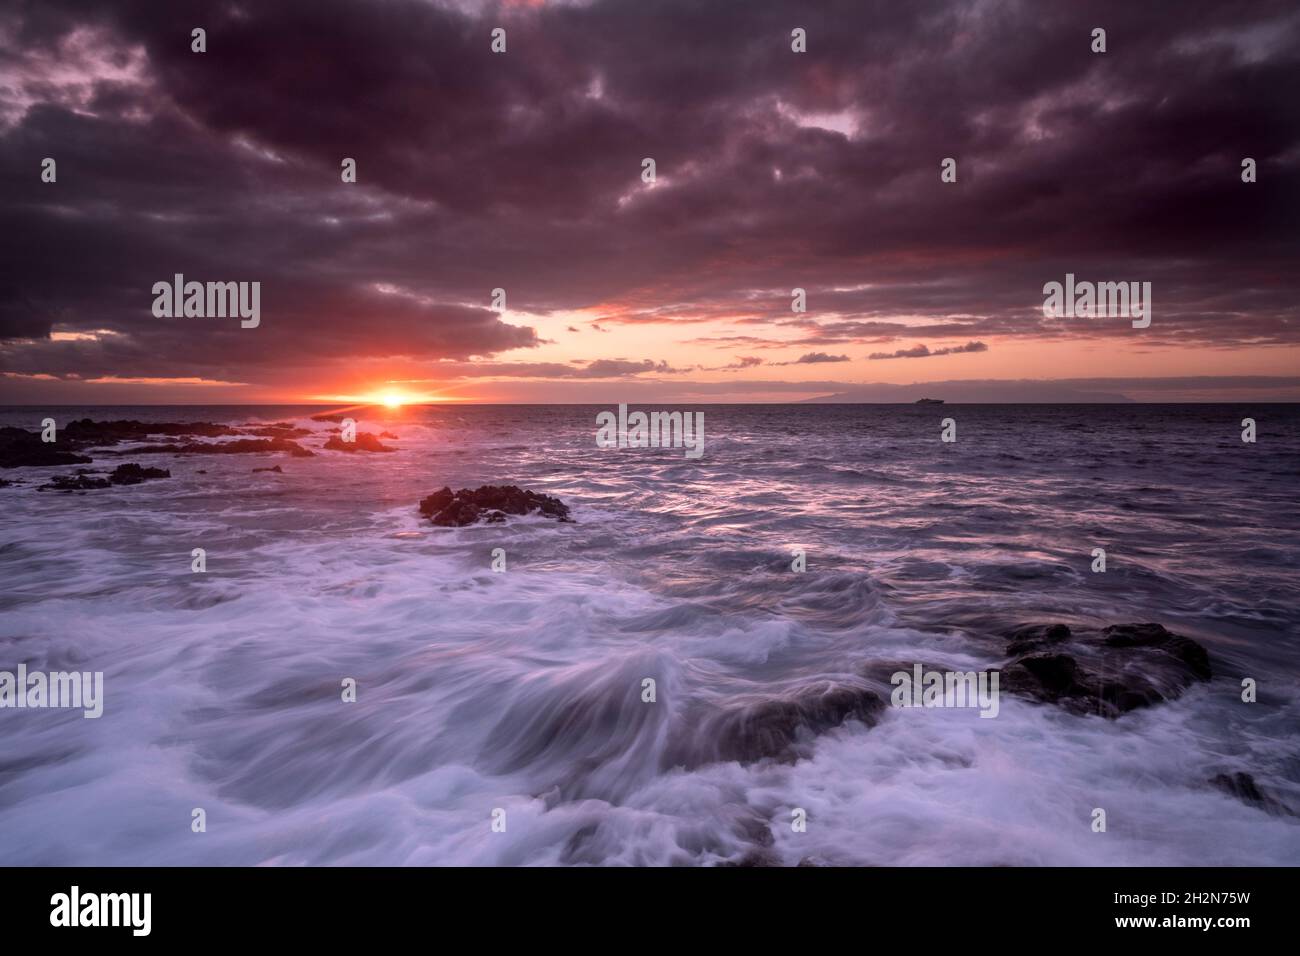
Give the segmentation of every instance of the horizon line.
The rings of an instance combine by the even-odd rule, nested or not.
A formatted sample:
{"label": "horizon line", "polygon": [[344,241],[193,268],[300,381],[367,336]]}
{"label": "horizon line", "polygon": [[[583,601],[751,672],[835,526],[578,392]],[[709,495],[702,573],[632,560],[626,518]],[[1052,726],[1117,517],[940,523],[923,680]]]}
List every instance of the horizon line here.
{"label": "horizon line", "polygon": [[[795,405],[818,407],[860,405],[913,407],[921,404],[931,408],[934,404],[970,406],[1040,406],[1067,405],[1090,406],[1174,405],[1300,405],[1300,399],[1189,401],[1172,400],[1160,401],[1147,401],[1132,399],[1116,401],[982,401],[941,400],[932,403],[913,401],[830,401],[803,399],[795,401],[752,401],[710,402],[693,401],[579,402],[565,401],[543,402],[410,402],[394,408],[381,403],[354,403],[345,407],[376,408],[398,411],[402,408],[449,407],[486,407],[585,406],[623,404],[628,406],[679,405]],[[116,402],[0,404],[0,409],[21,408],[121,408],[144,407],[301,407],[338,408],[344,403],[295,402],[275,401],[271,402]]]}

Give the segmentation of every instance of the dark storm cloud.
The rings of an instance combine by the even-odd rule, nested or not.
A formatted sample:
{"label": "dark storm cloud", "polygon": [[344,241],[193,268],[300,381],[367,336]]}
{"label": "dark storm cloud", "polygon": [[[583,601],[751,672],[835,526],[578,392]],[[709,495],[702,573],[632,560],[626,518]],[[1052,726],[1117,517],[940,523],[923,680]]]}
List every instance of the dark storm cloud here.
{"label": "dark storm cloud", "polygon": [[[1042,285],[1072,272],[1086,280],[1151,280],[1156,290],[1151,342],[1219,346],[1300,343],[1295,219],[1300,211],[1300,139],[1294,90],[1300,87],[1300,16],[1291,2],[883,2],[607,2],[477,10],[413,0],[227,3],[30,1],[0,13],[0,210],[4,215],[0,369],[62,375],[196,376],[266,383],[284,366],[325,367],[397,355],[422,360],[486,358],[540,343],[533,329],[486,309],[491,288],[507,287],[513,310],[597,309],[602,323],[787,323],[799,347],[923,337],[1117,335],[1125,323],[1048,321],[1041,313]],[[205,320],[153,319],[150,285],[179,271],[189,278],[262,281],[264,324],[254,332]],[[55,328],[117,332],[79,342],[47,338]],[[642,157],[655,157],[660,182],[648,189],[638,178]],[[790,288],[808,289],[809,314],[790,316]],[[490,53],[489,29],[507,27],[509,53]],[[1089,30],[1107,28],[1109,53],[1089,53]],[[58,184],[38,181],[43,156],[58,158]],[[791,27],[808,29],[809,53],[790,53]],[[342,157],[357,159],[359,184],[339,183]],[[940,183],[939,160],[957,158],[958,183]],[[1240,183],[1243,156],[1259,161],[1259,183]],[[192,27],[208,29],[208,53],[189,52]],[[643,373],[640,357],[609,365],[613,375]]]}

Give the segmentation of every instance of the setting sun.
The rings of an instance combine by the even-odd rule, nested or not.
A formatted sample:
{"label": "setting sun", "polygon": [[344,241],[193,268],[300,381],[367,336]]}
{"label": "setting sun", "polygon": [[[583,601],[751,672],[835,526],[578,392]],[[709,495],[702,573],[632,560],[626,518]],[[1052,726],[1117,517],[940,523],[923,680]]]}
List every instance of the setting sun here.
{"label": "setting sun", "polygon": [[414,391],[397,385],[388,384],[361,391],[314,395],[308,400],[318,402],[337,403],[360,406],[378,406],[393,410],[408,406],[435,403],[445,401],[444,397],[436,393],[419,390]]}

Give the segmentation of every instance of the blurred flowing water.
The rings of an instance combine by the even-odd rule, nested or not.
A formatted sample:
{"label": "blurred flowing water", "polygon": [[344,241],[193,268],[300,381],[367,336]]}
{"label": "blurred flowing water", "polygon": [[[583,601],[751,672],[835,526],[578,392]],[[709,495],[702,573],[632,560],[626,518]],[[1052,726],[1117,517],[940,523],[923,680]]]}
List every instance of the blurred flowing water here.
{"label": "blurred flowing water", "polygon": [[[750,860],[844,864],[1293,864],[1300,860],[1300,819],[1266,813],[1208,786],[1216,773],[1248,772],[1270,792],[1300,808],[1300,587],[1300,410],[1295,406],[928,406],[705,405],[705,455],[689,461],[681,449],[597,449],[596,406],[449,406],[360,411],[360,430],[397,432],[396,454],[325,452],[320,407],[0,409],[0,423],[38,429],[41,417],[301,424],[316,455],[97,455],[93,469],[128,460],[172,469],[172,479],[70,495],[36,490],[37,478],[73,468],[9,470],[25,483],[0,490],[0,669],[104,671],[107,702],[99,721],[61,710],[0,710],[0,864],[701,864]],[[1009,627],[1056,620],[1078,627],[1154,620],[1207,646],[1216,677],[1179,698],[1108,722],[1007,696],[993,721],[963,709],[888,710],[875,728],[851,721],[804,742],[797,762],[710,760],[704,713],[825,681],[856,680],[874,662],[916,661],[964,670],[997,666]],[[419,517],[415,503],[433,490],[504,482],[559,496],[574,509],[572,525],[532,517],[460,529],[437,529]],[[1241,678],[1258,680],[1259,703],[1240,702]],[[190,573],[190,550],[207,550],[207,574]],[[1108,833],[1090,832],[1092,808],[1107,809]],[[1108,572],[1090,573],[1093,547],[1107,549]],[[958,441],[939,442],[943,417],[957,419]],[[1259,421],[1258,443],[1240,441],[1245,416]],[[342,678],[358,681],[357,703],[340,702]],[[791,831],[792,808],[808,811],[807,833]],[[657,703],[640,701],[644,677],[657,680]],[[207,811],[207,833],[190,832],[194,807]],[[492,549],[504,548],[509,570],[491,573]],[[506,809],[506,832],[490,831],[492,809]],[[795,548],[807,552],[806,574],[789,569]]]}

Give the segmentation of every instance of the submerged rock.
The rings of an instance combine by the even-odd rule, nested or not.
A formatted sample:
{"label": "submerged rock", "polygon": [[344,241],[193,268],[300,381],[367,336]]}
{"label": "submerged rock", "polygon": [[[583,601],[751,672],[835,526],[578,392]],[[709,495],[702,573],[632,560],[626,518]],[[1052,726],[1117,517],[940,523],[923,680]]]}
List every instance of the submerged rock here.
{"label": "submerged rock", "polygon": [[1299,815],[1284,803],[1259,787],[1251,774],[1243,772],[1236,772],[1231,774],[1221,773],[1210,779],[1210,784],[1247,804],[1255,807],[1275,816],[1295,816]]}
{"label": "submerged rock", "polygon": [[290,423],[274,423],[269,425],[251,426],[245,426],[242,433],[258,437],[277,438],[284,438],[288,439],[306,437],[312,434],[312,430],[294,426]]}
{"label": "submerged rock", "polygon": [[75,475],[60,475],[52,476],[47,484],[38,487],[39,491],[50,490],[66,492],[91,490],[111,487],[108,479],[84,474]]}
{"label": "submerged rock", "polygon": [[280,465],[276,465],[269,467],[260,467],[252,469],[253,473],[263,472],[267,472],[279,474],[283,473]]}
{"label": "submerged rock", "polygon": [[816,736],[854,719],[871,728],[876,724],[885,708],[885,701],[874,691],[858,685],[827,680],[806,686],[786,695],[763,698],[721,711],[700,721],[689,722],[683,737],[670,746],[665,755],[665,767],[683,766],[689,769],[709,762],[734,761],[746,764],[765,759],[794,763]]}
{"label": "submerged rock", "polygon": [[1205,648],[1190,639],[1170,632],[1160,624],[1138,624],[1108,625],[1103,631],[1106,645],[1113,648],[1155,648],[1178,659],[1194,674],[1200,679],[1207,680],[1212,676],[1208,654]]}
{"label": "submerged rock", "polygon": [[1016,629],[1008,635],[1007,653],[1014,655],[1067,641],[1071,635],[1070,628],[1063,623],[1042,625],[1027,625]]}
{"label": "submerged rock", "polygon": [[504,522],[507,515],[524,515],[536,512],[563,522],[571,521],[569,508],[558,498],[525,490],[513,485],[499,486],[486,485],[474,490],[464,489],[454,492],[447,486],[420,501],[419,512],[438,526],[457,527],[480,522]]}
{"label": "submerged rock", "polygon": [[112,485],[135,485],[145,481],[172,477],[170,471],[165,469],[144,467],[134,463],[127,463],[119,466],[105,478],[80,469],[76,474],[53,476],[47,484],[40,486],[37,490],[80,491],[108,488]]}
{"label": "submerged rock", "polygon": [[234,454],[285,452],[297,457],[311,457],[315,454],[308,449],[289,439],[274,438],[268,439],[263,438],[251,439],[245,438],[227,442],[190,442],[179,445],[151,445],[132,450],[131,454]]}
{"label": "submerged rock", "polygon": [[373,452],[393,452],[398,449],[383,445],[374,434],[362,431],[355,436],[355,441],[347,442],[336,436],[328,439],[323,447],[328,450],[332,450],[353,453],[358,451]]}
{"label": "submerged rock", "polygon": [[1136,709],[1179,697],[1188,687],[1212,677],[1208,653],[1200,644],[1152,623],[1110,625],[1097,634],[1077,635],[1065,624],[1024,626],[1008,634],[1007,654],[1014,658],[1002,668],[1001,685],[1006,691],[1062,707],[1074,713],[1095,714],[1112,718]]}

